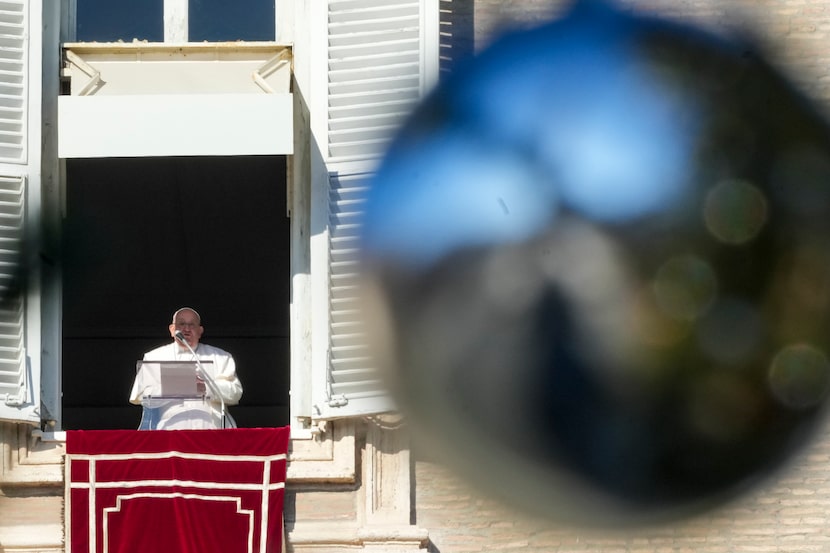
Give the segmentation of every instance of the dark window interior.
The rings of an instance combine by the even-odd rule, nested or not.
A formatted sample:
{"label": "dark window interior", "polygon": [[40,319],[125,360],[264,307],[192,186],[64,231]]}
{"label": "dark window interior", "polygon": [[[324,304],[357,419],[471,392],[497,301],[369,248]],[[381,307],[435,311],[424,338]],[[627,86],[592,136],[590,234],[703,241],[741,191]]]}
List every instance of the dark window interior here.
{"label": "dark window interior", "polygon": [[108,42],[122,40],[130,43],[133,39],[162,42],[164,38],[164,0],[150,0],[119,2],[108,0],[77,0],[76,17],[76,37],[78,41],[89,41]]}
{"label": "dark window interior", "polygon": [[188,15],[188,31],[189,41],[194,42],[206,41],[211,42],[244,40],[249,41],[275,41],[275,0],[246,0],[242,2],[231,2],[227,0],[189,0]]}
{"label": "dark window interior", "polygon": [[229,409],[240,427],[288,425],[289,349],[289,220],[286,215],[285,157],[256,156],[252,157],[88,159],[67,161],[66,214],[64,221],[62,390],[64,429],[133,429],[138,426],[142,408],[127,403],[137,361],[146,351],[171,340],[166,326],[177,307],[192,306],[200,312],[205,330],[202,341],[233,353],[244,389],[241,403]]}
{"label": "dark window interior", "polygon": [[[190,42],[249,41],[275,41],[275,0],[245,0],[241,2],[225,0],[188,0],[188,36]],[[115,2],[111,0],[77,0],[76,19],[76,37],[78,41],[111,42],[121,40],[130,43],[133,39],[164,42],[164,0],[150,0]]]}

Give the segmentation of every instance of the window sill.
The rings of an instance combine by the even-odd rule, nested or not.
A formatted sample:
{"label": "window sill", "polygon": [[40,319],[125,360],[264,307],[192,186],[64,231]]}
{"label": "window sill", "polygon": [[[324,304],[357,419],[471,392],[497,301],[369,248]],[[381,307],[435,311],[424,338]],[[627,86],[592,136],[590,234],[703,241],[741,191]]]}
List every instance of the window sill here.
{"label": "window sill", "polygon": [[[49,486],[62,485],[64,481],[63,466],[66,438],[66,431],[44,432],[26,425],[10,423],[0,423],[0,448],[5,450],[0,467],[0,484],[27,486]],[[329,430],[321,434],[291,439],[289,445],[289,459],[287,471],[287,483],[353,483],[356,479],[356,464],[355,445],[356,423],[351,420],[341,420],[329,425]]]}
{"label": "window sill", "polygon": [[4,452],[0,464],[0,484],[7,485],[44,486],[58,486],[63,484],[63,459],[65,452],[65,432],[51,432],[43,433],[26,424],[0,423],[0,447]]}

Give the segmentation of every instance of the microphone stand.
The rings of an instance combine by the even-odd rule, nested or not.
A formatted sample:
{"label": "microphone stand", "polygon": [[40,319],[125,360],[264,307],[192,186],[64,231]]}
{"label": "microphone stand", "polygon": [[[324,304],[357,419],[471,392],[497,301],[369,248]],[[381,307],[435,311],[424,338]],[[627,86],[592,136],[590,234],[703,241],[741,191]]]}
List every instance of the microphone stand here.
{"label": "microphone stand", "polygon": [[221,428],[224,430],[226,421],[226,409],[225,402],[214,380],[204,369],[198,356],[193,348],[189,344],[180,330],[175,333],[175,338],[181,343],[190,351],[197,366],[196,371],[197,375],[205,382],[213,397],[219,398],[221,412]]}

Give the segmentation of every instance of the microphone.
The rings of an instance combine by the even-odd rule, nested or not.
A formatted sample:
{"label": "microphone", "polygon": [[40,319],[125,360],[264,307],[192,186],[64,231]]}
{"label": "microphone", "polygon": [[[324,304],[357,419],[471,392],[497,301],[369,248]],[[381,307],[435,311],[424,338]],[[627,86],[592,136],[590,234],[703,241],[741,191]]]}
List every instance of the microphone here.
{"label": "microphone", "polygon": [[173,336],[189,350],[197,366],[196,371],[197,375],[205,382],[213,397],[219,398],[221,410],[221,427],[225,429],[226,409],[224,400],[212,377],[205,371],[198,356],[193,348],[189,344],[185,338],[181,330],[177,330]]}

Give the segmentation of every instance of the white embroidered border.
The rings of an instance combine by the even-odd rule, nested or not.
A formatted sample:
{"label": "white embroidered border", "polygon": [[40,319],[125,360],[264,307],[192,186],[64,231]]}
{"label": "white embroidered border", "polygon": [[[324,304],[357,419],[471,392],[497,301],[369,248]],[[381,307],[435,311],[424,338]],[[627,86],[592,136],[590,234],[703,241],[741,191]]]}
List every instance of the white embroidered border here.
{"label": "white embroidered border", "polygon": [[103,553],[108,553],[109,542],[108,537],[109,515],[120,512],[123,503],[132,499],[145,498],[159,498],[168,499],[181,498],[189,500],[222,501],[236,503],[236,513],[248,516],[248,527],[247,548],[250,553],[253,549],[254,511],[250,509],[241,509],[241,498],[237,497],[213,496],[206,496],[195,494],[187,494],[179,492],[158,493],[146,492],[140,492],[132,494],[116,496],[116,506],[103,509],[103,536],[104,544]]}

